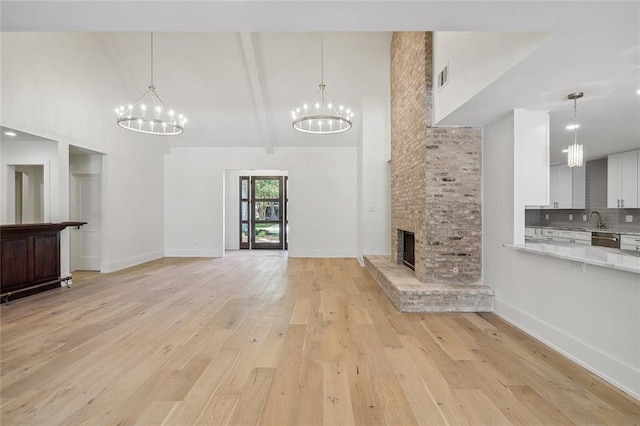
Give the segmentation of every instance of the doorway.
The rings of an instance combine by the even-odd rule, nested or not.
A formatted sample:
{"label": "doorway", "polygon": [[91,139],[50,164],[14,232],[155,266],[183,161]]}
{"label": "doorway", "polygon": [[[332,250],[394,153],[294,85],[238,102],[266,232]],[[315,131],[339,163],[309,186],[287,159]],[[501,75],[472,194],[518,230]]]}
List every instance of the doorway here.
{"label": "doorway", "polygon": [[103,226],[102,204],[103,188],[102,169],[103,155],[92,151],[73,146],[69,147],[70,188],[70,219],[87,222],[85,226],[70,230],[70,271],[80,270],[85,271],[100,271],[102,266]]}
{"label": "doorway", "polygon": [[240,224],[239,230],[240,234],[240,249],[265,249],[286,250],[288,246],[288,199],[287,194],[288,176],[240,176],[239,180]]}

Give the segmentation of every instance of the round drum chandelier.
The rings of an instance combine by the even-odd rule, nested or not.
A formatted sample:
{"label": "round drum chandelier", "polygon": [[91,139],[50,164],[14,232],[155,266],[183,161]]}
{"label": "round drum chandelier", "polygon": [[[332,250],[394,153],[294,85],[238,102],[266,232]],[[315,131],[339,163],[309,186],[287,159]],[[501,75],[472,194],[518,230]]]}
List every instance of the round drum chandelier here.
{"label": "round drum chandelier", "polygon": [[151,63],[150,84],[147,91],[133,103],[126,106],[121,106],[115,109],[117,120],[117,124],[121,127],[136,132],[155,135],[161,135],[165,136],[174,135],[178,135],[182,133],[187,119],[183,114],[177,114],[172,109],[168,109],[158,94],[153,81],[154,73],[153,61],[154,59],[154,36],[151,32]]}
{"label": "round drum chandelier", "polygon": [[352,121],[354,114],[350,109],[340,105],[337,107],[331,101],[326,91],[326,86],[323,79],[324,57],[323,35],[321,33],[321,72],[319,88],[311,103],[303,105],[292,111],[292,124],[294,129],[303,133],[320,134],[327,134],[340,133],[349,130],[352,126]]}

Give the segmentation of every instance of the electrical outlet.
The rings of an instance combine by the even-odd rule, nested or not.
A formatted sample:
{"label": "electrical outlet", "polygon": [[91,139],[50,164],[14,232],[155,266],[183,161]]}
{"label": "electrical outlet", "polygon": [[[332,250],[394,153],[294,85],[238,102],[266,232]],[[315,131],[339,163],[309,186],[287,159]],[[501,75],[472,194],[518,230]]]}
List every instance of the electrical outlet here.
{"label": "electrical outlet", "polygon": [[573,215],[571,214],[569,214],[569,221],[573,221]]}
{"label": "electrical outlet", "polygon": [[572,262],[572,269],[576,271],[585,272],[585,264],[582,262],[574,262],[576,261]]}
{"label": "electrical outlet", "polygon": [[633,216],[631,215],[626,215],[626,218],[625,219],[627,223],[629,223],[633,222]]}
{"label": "electrical outlet", "polygon": [[545,219],[548,220],[549,218],[549,214],[545,214]]}
{"label": "electrical outlet", "polygon": [[583,215],[583,221],[587,221],[587,215]]}

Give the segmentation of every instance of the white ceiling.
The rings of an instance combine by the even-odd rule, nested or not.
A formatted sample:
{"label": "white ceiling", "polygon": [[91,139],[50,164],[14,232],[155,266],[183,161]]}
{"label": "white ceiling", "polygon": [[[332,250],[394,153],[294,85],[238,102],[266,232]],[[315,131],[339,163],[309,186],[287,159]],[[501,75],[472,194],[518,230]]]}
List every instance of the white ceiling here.
{"label": "white ceiling", "polygon": [[2,31],[100,31],[93,36],[131,93],[132,101],[146,90],[149,78],[149,32],[155,31],[155,83],[165,103],[188,114],[189,122],[184,134],[171,140],[172,145],[197,146],[263,146],[268,150],[277,146],[325,145],[356,145],[359,137],[358,119],[354,130],[327,138],[296,133],[290,128],[290,109],[313,98],[319,82],[319,31],[325,31],[325,82],[333,102],[358,107],[367,98],[387,96],[390,31],[396,30],[501,31],[547,31],[554,35],[529,57],[445,119],[441,124],[484,125],[514,108],[551,110],[552,140],[552,164],[565,162],[560,149],[571,142],[572,135],[563,128],[572,118],[572,104],[565,95],[579,90],[586,94],[578,103],[578,118],[582,125],[579,136],[588,160],[606,154],[640,147],[640,63],[640,2],[557,1],[553,2],[485,1],[215,1],[122,1],[102,2],[90,0],[2,1]]}

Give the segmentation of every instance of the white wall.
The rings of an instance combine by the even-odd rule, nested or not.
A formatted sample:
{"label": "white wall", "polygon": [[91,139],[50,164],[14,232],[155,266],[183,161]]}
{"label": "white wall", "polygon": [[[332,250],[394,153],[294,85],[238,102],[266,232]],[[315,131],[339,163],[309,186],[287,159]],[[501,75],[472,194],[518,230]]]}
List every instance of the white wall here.
{"label": "white wall", "polygon": [[[434,123],[437,123],[477,94],[536,50],[550,35],[546,33],[521,32],[515,33],[481,32],[435,32],[433,38],[434,55],[433,59],[434,115]],[[449,82],[438,91],[437,81],[438,74],[449,63]]]}
{"label": "white wall", "polygon": [[512,243],[514,236],[514,188],[514,138],[513,115],[509,115],[485,127],[483,149],[483,282],[496,291],[495,312],[510,322],[638,398],[640,394],[640,285],[637,274],[589,265],[585,265],[586,272],[575,271],[569,261],[516,251],[502,245]]}
{"label": "white wall", "polygon": [[359,148],[359,167],[361,178],[359,192],[360,196],[359,229],[361,243],[358,249],[358,257],[365,255],[389,255],[390,251],[391,229],[390,209],[391,211],[390,181],[391,166],[388,162],[390,158],[390,119],[388,103],[379,102],[375,99],[367,99],[363,102],[362,111],[362,133],[361,144]]}
{"label": "white wall", "polygon": [[224,251],[224,188],[225,170],[246,169],[288,170],[289,180],[289,223],[290,227],[289,252],[290,257],[356,257],[356,200],[357,196],[356,173],[357,147],[307,147],[303,148],[277,148],[271,156],[262,148],[173,148],[165,158],[165,252],[167,256],[222,256]]}
{"label": "white wall", "polygon": [[[125,131],[116,125],[112,107],[132,100],[138,93],[131,93],[125,89],[107,56],[91,33],[79,38],[77,33],[1,33],[2,61],[2,125],[57,141],[57,152],[51,164],[51,179],[60,182],[58,188],[51,188],[51,221],[63,221],[69,219],[69,144],[107,154],[103,160],[103,195],[104,239],[102,272],[109,272],[163,256],[164,241],[163,156],[167,149],[166,139]],[[68,237],[62,232],[61,261],[62,272],[68,271]]]}

